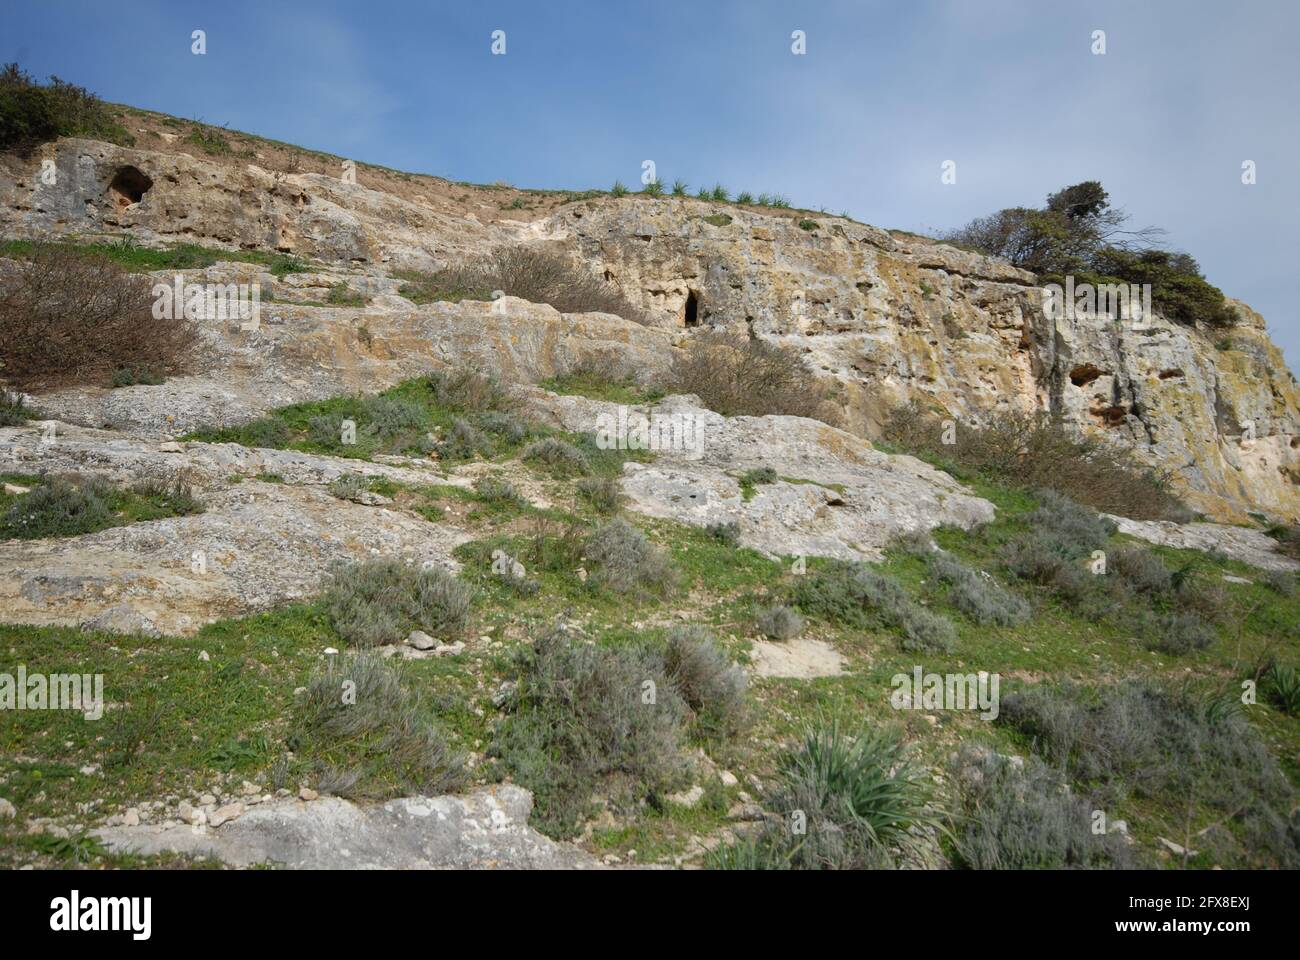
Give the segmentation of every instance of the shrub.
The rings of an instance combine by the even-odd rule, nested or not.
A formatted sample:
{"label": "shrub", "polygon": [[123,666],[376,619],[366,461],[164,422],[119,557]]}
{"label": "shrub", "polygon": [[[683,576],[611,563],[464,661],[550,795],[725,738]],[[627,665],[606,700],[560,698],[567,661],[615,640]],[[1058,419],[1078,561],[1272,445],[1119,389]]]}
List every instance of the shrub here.
{"label": "shrub", "polygon": [[1155,635],[1147,638],[1148,644],[1154,649],[1167,654],[1180,655],[1204,649],[1210,646],[1216,638],[1215,630],[1201,618],[1200,614],[1190,611],[1175,611],[1157,616]]}
{"label": "shrub", "polygon": [[693,714],[696,730],[705,737],[726,737],[736,734],[744,723],[747,710],[747,684],[745,675],[707,631],[698,627],[676,627],[668,633],[663,657],[666,676]]}
{"label": "shrub", "polygon": [[200,149],[209,156],[228,156],[233,152],[230,142],[226,139],[223,129],[195,123],[185,138],[185,142],[190,144]]}
{"label": "shrub", "polygon": [[562,476],[583,475],[591,472],[591,465],[585,454],[572,444],[554,437],[548,437],[530,443],[524,450],[521,457],[525,461],[543,463],[555,473]]}
{"label": "shrub", "polygon": [[[688,764],[682,750],[687,707],[665,675],[661,657],[642,647],[609,649],[575,641],[554,628],[517,653],[517,688],[511,712],[497,730],[490,753],[501,760],[514,779],[535,793],[534,824],[550,836],[571,836],[593,808],[592,793],[605,792],[616,805],[630,806],[646,798],[653,802],[680,783]],[[653,682],[657,693],[650,704],[641,695],[646,681]]]}
{"label": "shrub", "polygon": [[1282,711],[1292,716],[1300,715],[1300,675],[1293,666],[1275,663],[1264,673],[1262,686],[1272,702]]}
{"label": "shrub", "polygon": [[100,252],[85,253],[57,245],[38,244],[29,259],[20,262],[14,270],[0,278],[0,364],[9,383],[22,389],[109,382],[112,371],[122,368],[147,369],[160,376],[180,373],[186,366],[197,344],[194,325],[184,320],[154,319],[150,278],[129,273]]}
{"label": "shrub", "polygon": [[760,633],[772,640],[783,641],[791,639],[799,635],[805,627],[805,621],[796,611],[787,606],[777,605],[761,611],[756,619],[756,626]]}
{"label": "shrub", "polygon": [[946,553],[932,554],[930,569],[938,580],[949,585],[947,601],[977,623],[1008,626],[1024,622],[1031,614],[1031,608],[1023,598],[1008,591],[986,574],[969,568]]}
{"label": "shrub", "polygon": [[[1273,570],[1264,572],[1261,578],[1261,582],[1270,589],[1284,597],[1294,596],[1296,592],[1296,575],[1291,571]],[[0,426],[4,423],[3,401],[0,401]]]}
{"label": "shrub", "polygon": [[169,480],[156,478],[141,480],[131,486],[130,492],[166,514],[177,516],[198,514],[204,512],[204,504],[195,496],[192,486],[183,474],[179,473]]}
{"label": "shrub", "polygon": [[536,434],[539,428],[529,421],[510,413],[490,411],[476,415],[475,421],[481,429],[496,436],[507,444],[512,446],[521,442]]}
{"label": "shrub", "polygon": [[334,567],[331,571],[321,603],[336,632],[347,641],[363,647],[398,643],[417,628],[435,636],[454,636],[467,628],[472,597],[470,589],[454,576],[436,567],[423,569],[392,560],[374,560]]}
{"label": "shrub", "polygon": [[744,486],[775,483],[779,478],[774,468],[764,466],[746,471],[741,477],[739,482]]}
{"label": "shrub", "polygon": [[611,195],[617,198],[620,198],[627,195],[629,191],[626,185],[620,180],[616,180],[612,186],[610,191]]}
{"label": "shrub", "polygon": [[967,749],[956,759],[953,770],[963,808],[962,828],[954,844],[958,864],[978,870],[1003,869],[1134,868],[1138,865],[1130,848],[1120,833],[1093,834],[1091,826],[1093,803],[1063,787],[1064,775],[1032,757],[1024,770],[989,749]]}
{"label": "shrub", "polygon": [[882,429],[885,440],[959,475],[975,475],[992,483],[1024,489],[1048,489],[1100,511],[1142,519],[1191,520],[1192,514],[1172,493],[1167,474],[1159,474],[1137,461],[1129,449],[1100,437],[1082,435],[1048,413],[997,412],[986,417],[980,427],[960,423],[946,445],[943,419],[916,401],[892,410]]}
{"label": "shrub", "polygon": [[428,417],[425,407],[417,401],[381,395],[377,395],[363,400],[361,415],[365,421],[363,431],[389,441],[411,433],[425,430],[428,425]]}
{"label": "shrub", "polygon": [[345,473],[334,479],[328,486],[329,493],[339,499],[350,501],[358,501],[369,489],[367,479],[362,475],[355,473]]}
{"label": "shrub", "polygon": [[111,386],[115,388],[136,385],[159,385],[165,382],[164,378],[153,373],[147,369],[121,368],[112,372],[111,379]]}
{"label": "shrub", "polygon": [[736,521],[717,521],[705,526],[705,533],[713,540],[722,545],[735,548],[740,545],[740,527]]}
{"label": "shrub", "polygon": [[81,137],[126,145],[135,141],[100,99],[86,90],[52,76],[47,86],[37,83],[15,63],[9,63],[0,71],[0,152],[11,151],[27,157],[36,146],[62,137]]}
{"label": "shrub", "polygon": [[504,506],[523,509],[529,506],[529,502],[510,482],[494,477],[486,476],[480,478],[474,482],[474,490],[479,500],[491,505]]}
{"label": "shrub", "polygon": [[736,195],[735,202],[738,204],[743,204],[748,205],[754,203],[754,197],[749,191],[742,191]]}
{"label": "shrub", "polygon": [[492,456],[496,448],[491,438],[472,424],[468,419],[461,417],[454,417],[450,426],[435,446],[436,451],[441,459],[450,461],[472,459],[479,455],[486,457]]}
{"label": "shrub", "polygon": [[30,410],[25,407],[25,400],[21,393],[11,392],[0,387],[0,427],[20,426],[26,422],[32,415]]}
{"label": "shrub", "polygon": [[1153,302],[1170,320],[1190,324],[1203,321],[1212,326],[1229,326],[1239,321],[1235,311],[1228,306],[1221,291],[1205,280],[1195,259],[1187,254],[1155,249],[1150,245],[1162,231],[1151,227],[1134,230],[1123,229],[1128,218],[1121,210],[1111,207],[1107,193],[1098,181],[1087,181],[1064,188],[1048,197],[1044,208],[1007,208],[943,236],[944,241],[989,255],[1002,257],[1019,266],[1043,275],[1043,279],[1062,281],[1065,274],[1073,274],[1077,283],[1151,284]]}
{"label": "shrub", "polygon": [[707,331],[694,336],[686,349],[674,357],[669,376],[669,387],[672,392],[696,394],[707,408],[727,416],[775,414],[816,418],[835,423],[838,416],[827,389],[793,351],[758,339],[738,340],[721,331]]}
{"label": "shrub", "polygon": [[105,501],[107,486],[95,480],[77,483],[62,477],[44,477],[30,492],[17,498],[5,514],[0,529],[0,538],[36,539],[49,537],[74,536],[97,531],[113,524],[113,514]]}
{"label": "shrub", "polygon": [[1300,560],[1300,525],[1275,523],[1268,526],[1265,531],[1266,535],[1275,540],[1277,550],[1290,558]]}
{"label": "shrub", "polygon": [[[377,800],[412,794],[431,796],[455,790],[465,782],[463,759],[455,754],[440,731],[426,718],[419,699],[408,687],[398,667],[371,653],[332,659],[309,680],[290,739],[290,747],[313,766],[321,790],[354,799]],[[351,695],[344,697],[345,684]]]}
{"label": "shrub", "polygon": [[492,411],[508,412],[518,407],[518,398],[511,386],[505,383],[493,373],[483,371],[471,365],[448,371],[435,371],[427,376],[426,383],[436,402],[442,407],[463,413]]}
{"label": "shrub", "polygon": [[589,502],[596,511],[603,514],[614,514],[620,510],[624,499],[619,481],[612,477],[587,477],[578,481],[577,488],[579,495]]}
{"label": "shrub", "polygon": [[801,578],[791,592],[792,604],[804,614],[855,627],[866,628],[882,626],[894,628],[901,634],[901,647],[907,651],[945,652],[952,649],[957,635],[951,622],[914,603],[900,583],[861,564],[830,560]]}
{"label": "shrub", "polygon": [[330,286],[326,301],[329,305],[359,307],[365,305],[367,301],[365,296],[352,290],[344,280]]}
{"label": "shrub", "polygon": [[1157,597],[1172,591],[1174,583],[1174,575],[1156,554],[1144,548],[1132,546],[1121,546],[1111,551],[1107,558],[1108,575],[1117,577],[1136,593],[1150,597]]}
{"label": "shrub", "polygon": [[658,197],[663,194],[663,188],[659,181],[653,180],[645,185],[642,192],[647,196]]}
{"label": "shrub", "polygon": [[1197,698],[1187,692],[1170,691],[1137,681],[1127,681],[1094,691],[1072,685],[1034,687],[1002,695],[999,720],[1033,739],[1035,752],[1060,767],[1077,783],[1094,785],[1102,801],[1111,803],[1129,794],[1158,801],[1173,809],[1180,821],[1162,828],[1182,835],[1190,804],[1204,807],[1216,819],[1231,818],[1238,828],[1232,832],[1213,830],[1198,834],[1198,849],[1214,848],[1215,862],[1228,867],[1234,862],[1300,866],[1297,836],[1286,820],[1295,792],[1265,744],[1238,711],[1225,712],[1217,702]]}
{"label": "shrub", "polygon": [[819,225],[816,220],[806,219],[801,219],[798,223],[799,229],[809,232],[816,231]]}
{"label": "shrub", "polygon": [[800,809],[807,816],[806,837],[790,854],[793,865],[805,868],[849,868],[883,865],[891,853],[914,848],[922,831],[941,829],[941,817],[931,809],[930,777],[912,761],[901,740],[895,734],[878,729],[861,729],[852,736],[843,734],[837,721],[817,721],[805,731],[801,745],[783,756],[771,804],[785,815]]}
{"label": "shrub", "polygon": [[729,198],[729,192],[722,184],[715,184],[708,194],[709,199],[718,202],[726,202]]}
{"label": "shrub", "polygon": [[678,197],[686,196],[688,192],[689,186],[683,181],[679,179],[673,182],[671,190],[672,195]]}
{"label": "shrub", "polygon": [[[286,447],[291,441],[291,434],[284,421],[275,417],[267,417],[252,421],[244,425],[240,431],[244,445],[252,447],[277,449]],[[328,423],[329,427],[329,442],[337,443],[339,435],[339,426],[337,420],[329,419]],[[313,431],[317,425],[313,420]],[[326,418],[315,418],[322,420]]]}
{"label": "shrub", "polygon": [[583,555],[595,567],[589,580],[593,585],[620,594],[641,597],[649,595],[663,596],[675,585],[676,575],[664,551],[649,541],[644,533],[621,518],[615,518],[601,525],[587,540]]}

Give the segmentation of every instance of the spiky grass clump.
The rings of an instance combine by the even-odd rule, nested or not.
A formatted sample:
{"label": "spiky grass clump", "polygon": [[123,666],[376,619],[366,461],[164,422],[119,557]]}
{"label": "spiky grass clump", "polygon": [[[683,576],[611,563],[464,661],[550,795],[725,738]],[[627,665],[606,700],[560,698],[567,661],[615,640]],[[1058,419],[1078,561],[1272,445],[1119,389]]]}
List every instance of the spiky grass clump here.
{"label": "spiky grass clump", "polygon": [[20,426],[26,422],[32,415],[30,410],[26,408],[23,394],[0,388],[0,427]]}
{"label": "spiky grass clump", "polygon": [[789,837],[792,864],[805,868],[845,868],[883,866],[899,853],[916,848],[920,834],[943,829],[943,817],[932,805],[931,777],[913,760],[898,735],[879,729],[862,729],[849,736],[842,731],[837,721],[818,720],[806,730],[801,744],[783,757],[772,804],[785,818],[800,812],[806,817],[806,835]]}
{"label": "spiky grass clump", "polygon": [[472,595],[470,588],[449,573],[436,567],[424,569],[392,560],[376,560],[335,567],[331,572],[321,603],[336,632],[347,641],[361,647],[398,643],[417,628],[437,637],[453,637],[467,628]]}
{"label": "spiky grass clump", "polygon": [[397,666],[371,653],[340,657],[317,670],[308,683],[289,744],[298,756],[307,761],[320,791],[355,799],[381,800],[405,794],[435,795],[455,790],[465,782],[463,762],[429,718]]}
{"label": "spiky grass clump", "polygon": [[1262,686],[1271,701],[1282,711],[1292,716],[1300,715],[1300,673],[1291,665],[1274,663],[1264,674]]}

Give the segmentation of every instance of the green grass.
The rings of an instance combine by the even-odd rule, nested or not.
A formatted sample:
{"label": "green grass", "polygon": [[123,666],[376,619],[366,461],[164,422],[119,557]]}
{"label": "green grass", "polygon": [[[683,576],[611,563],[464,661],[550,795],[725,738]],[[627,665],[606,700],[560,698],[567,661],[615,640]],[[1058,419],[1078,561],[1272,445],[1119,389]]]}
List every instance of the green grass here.
{"label": "green grass", "polygon": [[[753,682],[755,727],[739,743],[705,746],[714,761],[742,778],[741,788],[724,788],[706,777],[707,796],[696,809],[651,804],[598,826],[587,845],[598,854],[670,863],[690,847],[692,838],[717,832],[749,776],[776,777],[780,743],[794,739],[819,712],[869,726],[896,726],[934,772],[944,771],[955,745],[984,742],[1003,752],[1026,753],[1030,744],[1015,730],[967,712],[940,711],[933,726],[920,711],[895,711],[890,707],[891,678],[920,664],[929,672],[998,672],[1003,697],[1018,687],[1067,679],[1100,687],[1132,676],[1208,692],[1236,690],[1265,657],[1290,665],[1300,660],[1300,598],[1283,596],[1263,583],[1223,583],[1231,609],[1210,647],[1176,657],[1152,651],[1117,625],[1085,619],[1041,589],[1014,582],[996,566],[1002,545],[1023,533],[1037,502],[1029,493],[973,484],[998,507],[998,519],[980,531],[936,530],[935,543],[974,569],[985,570],[1035,604],[1033,619],[1013,626],[979,626],[947,603],[947,587],[935,581],[925,561],[901,549],[888,551],[879,569],[902,585],[915,602],[952,620],[957,638],[951,652],[918,655],[901,651],[892,630],[810,620],[800,638],[827,642],[847,659],[845,675],[811,680],[764,679]],[[294,713],[293,688],[305,685],[326,646],[348,649],[313,603],[205,626],[195,637],[131,640],[56,628],[0,627],[0,649],[30,670],[103,672],[107,700],[127,706],[94,723],[62,714],[0,713],[0,772],[20,820],[0,827],[0,866],[27,862],[138,866],[71,845],[18,841],[25,820],[37,815],[74,817],[76,804],[108,797],[103,814],[170,792],[185,796],[209,787],[217,773],[267,784],[277,765],[295,788],[322,756],[306,752],[284,761]],[[717,541],[702,529],[637,516],[636,523],[666,551],[681,580],[673,594],[630,602],[583,582],[576,546],[601,519],[580,500],[545,510],[491,500],[460,486],[407,487],[371,477],[366,486],[433,520],[452,514],[478,533],[455,551],[474,593],[469,637],[487,636],[460,656],[407,663],[425,712],[458,751],[483,752],[500,717],[491,694],[511,673],[510,654],[561,617],[601,646],[619,647],[660,640],[673,623],[705,624],[733,656],[744,658],[758,638],[755,613],[784,600],[797,580],[791,557],[771,558]],[[1185,797],[1129,795],[1106,808],[1109,819],[1126,819],[1143,853],[1158,855],[1156,836],[1177,837],[1187,813]],[[1244,713],[1294,784],[1300,776],[1300,718],[1284,712],[1263,692]],[[1187,551],[1154,549],[1170,568],[1198,558],[1202,577],[1260,576],[1246,565]],[[520,560],[536,589],[523,590],[491,571],[495,549]],[[1216,816],[1211,807],[1193,803],[1192,820],[1198,830]],[[538,474],[563,499],[572,483]],[[85,777],[80,767],[100,763],[101,773]],[[7,482],[33,482],[31,477],[7,475]],[[814,573],[825,561],[813,558],[806,565]]]}
{"label": "green grass", "polygon": [[[309,270],[308,263],[290,255],[253,250],[230,251],[188,243],[173,244],[163,248],[143,247],[128,239],[116,241],[80,242],[70,241],[57,241],[59,245],[83,252],[102,254],[114,262],[133,272],[149,272],[161,270],[195,270],[205,268],[222,261],[251,263],[263,266],[268,272],[278,277]],[[35,245],[34,241],[20,240],[0,241],[0,256],[16,259],[31,258]]]}
{"label": "green grass", "polygon": [[81,487],[49,478],[15,474],[0,475],[2,482],[29,487],[31,492],[17,495],[0,492],[0,538],[33,539],[56,536],[75,536],[124,525],[202,512],[202,505],[185,490],[168,484],[150,483],[119,487],[96,483]]}
{"label": "green grass", "polygon": [[648,387],[640,384],[632,377],[610,378],[593,369],[581,369],[570,373],[544,379],[538,382],[539,387],[560,395],[575,395],[629,406],[654,403],[664,396],[664,391],[656,387]]}
{"label": "green grass", "polygon": [[[653,456],[647,451],[600,450],[593,435],[574,435],[496,411],[467,410],[439,399],[440,395],[429,378],[421,377],[404,382],[373,396],[340,396],[278,408],[260,419],[234,427],[203,427],[182,438],[187,440],[293,450],[363,460],[372,459],[376,454],[437,455],[446,464],[481,458],[500,463],[516,456],[533,440],[550,436],[566,440],[584,452],[594,475],[618,475],[627,459],[649,462]],[[449,436],[454,436],[457,423],[462,423],[478,437],[472,446],[459,442],[454,448],[443,445]],[[342,425],[346,419],[355,423],[355,443],[345,443]]]}

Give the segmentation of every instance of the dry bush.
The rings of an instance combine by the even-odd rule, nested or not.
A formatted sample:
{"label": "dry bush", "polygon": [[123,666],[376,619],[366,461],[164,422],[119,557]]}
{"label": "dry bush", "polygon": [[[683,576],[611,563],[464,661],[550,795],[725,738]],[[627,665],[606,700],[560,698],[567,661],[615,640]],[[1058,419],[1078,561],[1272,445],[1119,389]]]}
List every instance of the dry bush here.
{"label": "dry bush", "polygon": [[1131,452],[1118,444],[1074,432],[1051,414],[1008,411],[992,414],[980,428],[958,423],[951,444],[943,444],[943,419],[917,400],[894,410],[884,425],[884,439],[906,450],[923,455],[958,474],[971,473],[991,482],[1017,487],[1050,489],[1097,510],[1139,519],[1165,519],[1185,522],[1193,516],[1170,489],[1168,477],[1137,461]]}
{"label": "dry bush", "polygon": [[669,374],[669,388],[672,392],[694,394],[710,409],[727,416],[788,415],[815,418],[834,424],[838,422],[838,410],[830,398],[828,389],[807,367],[795,351],[753,338],[740,338],[720,330],[710,330],[696,335],[685,350],[677,354]]}
{"label": "dry bush", "polygon": [[122,368],[145,369],[164,376],[182,371],[191,357],[197,342],[194,328],[185,319],[154,319],[150,278],[127,272],[102,253],[76,251],[54,244],[35,246],[31,257],[0,279],[0,374],[17,388],[30,389],[89,383],[110,384],[113,372]]}
{"label": "dry bush", "polygon": [[534,247],[517,246],[499,248],[472,261],[428,275],[406,270],[402,275],[407,282],[401,293],[419,304],[434,300],[489,299],[497,291],[536,303],[547,303],[563,313],[601,312],[614,314],[644,324],[647,319],[639,308],[628,302],[615,284],[602,280],[576,264],[561,252]]}

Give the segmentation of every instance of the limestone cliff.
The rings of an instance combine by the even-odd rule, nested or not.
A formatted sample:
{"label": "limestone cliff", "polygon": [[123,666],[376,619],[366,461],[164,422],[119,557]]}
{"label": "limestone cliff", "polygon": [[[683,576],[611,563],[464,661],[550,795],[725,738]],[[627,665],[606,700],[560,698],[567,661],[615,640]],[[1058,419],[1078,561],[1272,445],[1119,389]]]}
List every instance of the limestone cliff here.
{"label": "limestone cliff", "polygon": [[[0,227],[6,237],[131,235],[144,242],[188,241],[224,247],[284,251],[319,261],[322,272],[348,271],[350,283],[377,297],[370,307],[352,310],[356,323],[406,331],[402,357],[389,357],[404,369],[437,352],[439,339],[471,336],[478,308],[417,308],[398,296],[390,272],[401,267],[432,269],[502,244],[553,242],[562,245],[645,309],[653,329],[621,323],[609,334],[633,360],[658,365],[694,325],[744,325],[756,335],[803,350],[812,369],[839,382],[849,428],[871,438],[890,407],[919,396],[967,421],[996,408],[1051,409],[1079,427],[1129,445],[1144,459],[1173,473],[1191,504],[1221,519],[1242,519],[1248,509],[1290,519],[1300,518],[1300,391],[1258,315],[1241,304],[1242,324],[1227,332],[1208,332],[1154,318],[1143,328],[1107,321],[1053,321],[1045,318],[1036,277],[1009,264],[920,238],[833,217],[674,198],[525,195],[508,211],[492,190],[361,166],[353,184],[322,160],[315,171],[283,166],[283,151],[268,147],[221,158],[192,155],[154,120],[143,120],[135,150],[79,139],[48,144],[28,160],[0,160]],[[546,329],[521,363],[514,345],[519,325],[538,311],[518,303],[496,343],[527,374],[544,368],[537,355],[571,341],[579,319],[546,317]],[[318,352],[342,374],[356,358],[320,337],[297,345],[281,331],[279,350]],[[41,177],[41,160],[54,160],[55,178]],[[588,351],[604,334],[579,332]],[[257,358],[265,380],[275,367]]]}

